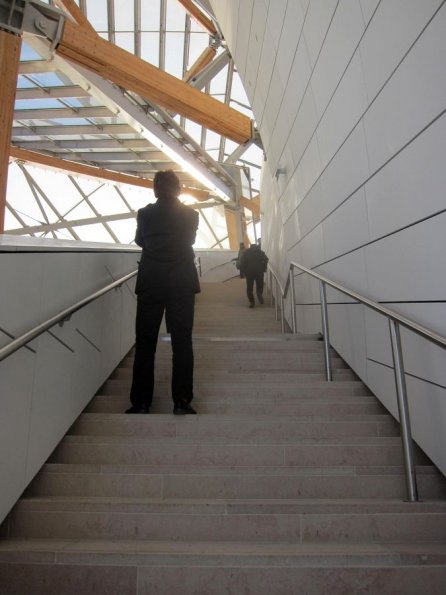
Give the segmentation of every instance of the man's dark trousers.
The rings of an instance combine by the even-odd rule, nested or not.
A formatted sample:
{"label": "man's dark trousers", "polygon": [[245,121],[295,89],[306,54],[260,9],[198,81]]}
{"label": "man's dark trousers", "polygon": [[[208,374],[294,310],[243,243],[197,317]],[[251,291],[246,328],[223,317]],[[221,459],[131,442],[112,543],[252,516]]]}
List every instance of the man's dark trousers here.
{"label": "man's dark trousers", "polygon": [[264,281],[264,273],[262,272],[260,273],[246,273],[246,280],[247,294],[248,300],[252,303],[254,302],[253,287],[255,281],[256,287],[256,293],[258,297],[263,297]]}
{"label": "man's dark trousers", "polygon": [[168,330],[171,336],[171,342],[173,355],[172,378],[172,396],[174,403],[184,400],[190,402],[193,397],[193,358],[192,335],[195,295],[190,288],[176,287],[159,287],[139,292],[137,298],[136,331],[135,357],[133,371],[133,381],[130,395],[130,399],[133,406],[138,407],[145,405],[150,406],[152,401],[154,384],[154,363],[159,329],[165,311]]}

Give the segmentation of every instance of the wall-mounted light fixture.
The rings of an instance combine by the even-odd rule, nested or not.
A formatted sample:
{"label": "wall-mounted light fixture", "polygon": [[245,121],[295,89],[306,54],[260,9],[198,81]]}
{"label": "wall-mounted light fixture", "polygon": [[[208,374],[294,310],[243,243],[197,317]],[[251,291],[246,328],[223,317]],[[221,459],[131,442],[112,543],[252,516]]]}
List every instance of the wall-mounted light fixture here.
{"label": "wall-mounted light fixture", "polygon": [[274,176],[277,182],[280,175],[285,175],[286,173],[286,169],[284,168],[280,168],[276,169]]}

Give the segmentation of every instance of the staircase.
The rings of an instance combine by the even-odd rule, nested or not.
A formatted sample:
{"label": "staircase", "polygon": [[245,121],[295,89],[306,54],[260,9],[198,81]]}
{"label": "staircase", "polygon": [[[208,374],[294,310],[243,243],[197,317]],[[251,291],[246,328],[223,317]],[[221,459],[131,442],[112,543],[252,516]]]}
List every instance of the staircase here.
{"label": "staircase", "polygon": [[204,284],[197,299],[194,347],[196,363],[195,385],[197,416],[173,417],[169,393],[170,345],[162,336],[157,355],[157,385],[152,410],[155,415],[124,415],[131,381],[132,355],[127,356],[70,430],[0,529],[0,595],[233,595],[442,594],[446,593],[446,480],[419,450],[415,450],[421,503],[405,503],[405,480],[397,424],[339,357],[333,352],[334,382],[324,381],[323,346],[317,337],[282,335],[269,304],[249,310],[242,279],[225,283]]}

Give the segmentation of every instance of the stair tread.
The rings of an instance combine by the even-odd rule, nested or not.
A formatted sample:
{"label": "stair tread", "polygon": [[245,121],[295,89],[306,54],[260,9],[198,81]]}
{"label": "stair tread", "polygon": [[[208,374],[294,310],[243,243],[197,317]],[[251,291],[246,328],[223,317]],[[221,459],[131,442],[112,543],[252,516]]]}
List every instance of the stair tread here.
{"label": "stair tread", "polygon": [[[20,554],[20,562],[26,561],[27,554],[64,554],[63,561],[69,564],[69,556],[84,553],[93,562],[95,555],[101,560],[105,554],[111,557],[117,556],[120,564],[140,564],[149,563],[143,556],[185,556],[184,562],[188,562],[192,556],[199,556],[201,564],[207,564],[214,557],[218,557],[221,564],[221,557],[228,558],[236,566],[244,565],[244,557],[248,565],[256,562],[253,557],[259,557],[259,564],[263,558],[279,558],[280,563],[284,564],[282,557],[290,558],[284,565],[305,565],[309,563],[325,566],[333,564],[351,565],[362,559],[370,564],[369,558],[377,556],[376,564],[384,563],[385,565],[420,564],[426,565],[430,556],[434,557],[432,564],[444,563],[446,558],[446,542],[408,543],[314,543],[261,543],[232,541],[228,542],[200,541],[196,542],[182,541],[131,540],[47,539],[13,539],[6,542],[0,542],[0,561],[14,561],[14,554]],[[32,561],[36,562],[37,558],[33,556]]]}
{"label": "stair tread", "polygon": [[431,500],[423,502],[411,502],[395,499],[312,499],[229,499],[163,499],[134,497],[50,496],[24,497],[19,504],[19,510],[51,511],[97,511],[105,510],[119,512],[128,511],[133,508],[135,512],[145,512],[162,513],[176,511],[181,514],[214,514],[218,513],[231,514],[338,514],[347,515],[406,514],[414,515],[435,514],[446,514],[446,500]]}

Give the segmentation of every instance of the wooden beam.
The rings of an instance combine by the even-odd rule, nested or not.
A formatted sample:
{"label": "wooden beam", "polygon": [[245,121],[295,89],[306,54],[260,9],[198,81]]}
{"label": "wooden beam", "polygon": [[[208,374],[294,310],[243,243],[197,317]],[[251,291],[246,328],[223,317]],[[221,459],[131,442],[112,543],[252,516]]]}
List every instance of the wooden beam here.
{"label": "wooden beam", "polygon": [[253,215],[257,217],[258,218],[260,218],[260,197],[258,196],[251,199],[244,197],[240,197],[240,204],[245,208],[252,211]]}
{"label": "wooden beam", "polygon": [[21,38],[11,33],[0,30],[0,103],[1,107],[0,112],[0,233],[4,232],[8,170],[9,156],[9,149],[11,140],[13,116],[21,47]]}
{"label": "wooden beam", "polygon": [[[92,178],[97,178],[117,183],[122,183],[147,188],[153,189],[153,181],[145,178],[140,178],[126,174],[111,171],[100,168],[82,164],[20,148],[11,145],[9,152],[11,158],[21,161],[41,165],[48,168],[55,169],[86,176]],[[182,193],[190,195],[200,201],[206,201],[209,197],[209,192],[193,188],[183,187]]]}
{"label": "wooden beam", "polygon": [[61,40],[56,50],[59,55],[84,67],[128,90],[132,91],[165,108],[188,118],[238,143],[244,143],[252,137],[252,121],[245,115],[187,84],[98,36],[94,36],[75,24],[66,21]]}
{"label": "wooden beam", "polygon": [[239,213],[231,209],[226,208],[225,206],[224,210],[227,228],[230,248],[232,250],[239,250],[240,240],[239,225],[238,221]]}
{"label": "wooden beam", "polygon": [[208,46],[200,55],[191,67],[185,74],[182,81],[188,82],[197,75],[215,58],[216,54],[216,50],[213,46]]}
{"label": "wooden beam", "polygon": [[206,30],[212,36],[217,36],[218,34],[217,30],[212,20],[207,17],[191,0],[179,0],[179,1],[194,20]]}
{"label": "wooden beam", "polygon": [[95,30],[85,15],[82,11],[73,0],[53,0],[56,6],[69,13],[77,24],[84,28],[91,33],[96,35],[97,34]]}

